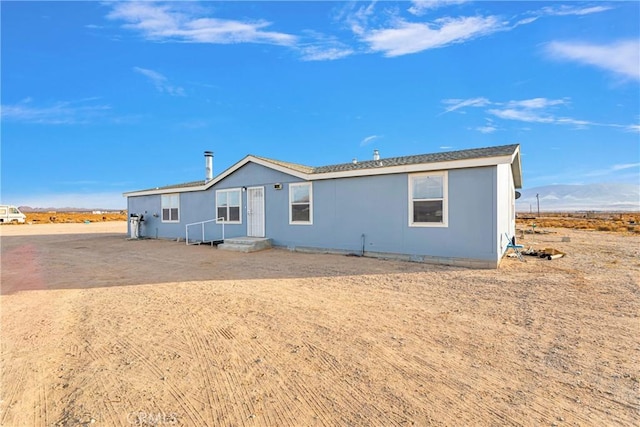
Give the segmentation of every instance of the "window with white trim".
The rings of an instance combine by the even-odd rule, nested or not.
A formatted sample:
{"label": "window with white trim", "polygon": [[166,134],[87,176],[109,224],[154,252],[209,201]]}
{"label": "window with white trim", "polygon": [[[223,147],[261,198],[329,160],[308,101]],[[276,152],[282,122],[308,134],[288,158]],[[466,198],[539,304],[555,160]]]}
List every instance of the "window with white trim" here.
{"label": "window with white trim", "polygon": [[217,218],[223,218],[222,222],[229,224],[241,224],[241,189],[216,190],[216,206]]}
{"label": "window with white trim", "polygon": [[447,183],[447,172],[438,172],[434,173],[409,175],[409,225],[426,227],[431,226],[447,226],[448,218]]}
{"label": "window with white trim", "polygon": [[312,183],[293,183],[289,185],[289,224],[312,224],[313,213],[312,198]]}
{"label": "window with white trim", "polygon": [[179,222],[179,194],[175,193],[176,194],[167,194],[161,195],[162,222]]}

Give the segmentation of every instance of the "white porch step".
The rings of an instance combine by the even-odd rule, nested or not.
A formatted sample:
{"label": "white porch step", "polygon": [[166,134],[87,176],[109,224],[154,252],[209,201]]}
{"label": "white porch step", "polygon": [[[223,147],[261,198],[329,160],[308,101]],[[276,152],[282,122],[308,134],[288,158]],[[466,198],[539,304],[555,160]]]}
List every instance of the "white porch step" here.
{"label": "white porch step", "polygon": [[267,238],[247,237],[239,237],[235,238],[229,238],[225,239],[223,244],[218,245],[218,249],[240,252],[253,252],[271,248],[271,239]]}

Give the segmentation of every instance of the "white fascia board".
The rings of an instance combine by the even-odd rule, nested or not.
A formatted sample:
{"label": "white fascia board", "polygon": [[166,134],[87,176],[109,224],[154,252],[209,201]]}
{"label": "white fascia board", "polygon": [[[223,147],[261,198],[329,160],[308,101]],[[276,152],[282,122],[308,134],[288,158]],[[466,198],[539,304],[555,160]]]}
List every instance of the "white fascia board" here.
{"label": "white fascia board", "polygon": [[[368,176],[392,174],[421,172],[467,168],[493,166],[500,164],[516,164],[519,171],[520,163],[519,149],[511,155],[449,161],[372,168],[315,174],[309,174],[301,172],[251,156],[247,156],[204,185],[189,187],[139,191],[123,193],[125,197],[201,191],[206,190],[250,162],[297,177],[306,181]],[[514,174],[514,181],[517,188],[522,188],[518,186],[519,174]]]}
{"label": "white fascia board", "polygon": [[253,156],[249,155],[230,167],[207,183],[199,186],[179,187],[128,192],[122,194],[125,197],[129,197],[150,195],[154,195],[189,192],[202,191],[206,190],[233,173],[248,163],[252,162],[263,166],[272,169],[306,180],[309,180],[309,175],[292,169],[257,158]]}
{"label": "white fascia board", "polygon": [[153,195],[172,194],[176,193],[180,193],[205,190],[208,187],[205,185],[200,185],[202,186],[182,187],[169,188],[157,189],[153,189],[140,191],[136,191],[123,193],[123,197],[131,197]]}
{"label": "white fascia board", "polygon": [[300,178],[306,180],[310,180],[312,175],[302,172],[280,165],[257,158],[252,156],[247,156],[247,162],[249,161],[280,172]]}
{"label": "white fascia board", "polygon": [[511,168],[513,176],[515,189],[522,189],[522,174],[521,159],[519,146],[518,146],[511,157],[512,157],[511,162]]}
{"label": "white fascia board", "polygon": [[423,172],[489,166],[494,166],[498,164],[511,163],[511,156],[504,156],[461,160],[403,165],[364,169],[348,171],[332,172],[311,175],[309,179],[316,180],[355,177],[392,174]]}

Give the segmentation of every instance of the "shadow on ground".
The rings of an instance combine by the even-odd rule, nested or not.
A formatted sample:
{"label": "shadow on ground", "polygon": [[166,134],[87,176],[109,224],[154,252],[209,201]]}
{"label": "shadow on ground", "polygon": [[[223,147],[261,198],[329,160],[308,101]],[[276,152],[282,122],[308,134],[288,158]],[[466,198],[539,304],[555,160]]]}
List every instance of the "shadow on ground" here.
{"label": "shadow on ground", "polygon": [[10,294],[22,290],[70,289],[138,285],[142,284],[212,280],[241,280],[347,276],[352,275],[433,271],[456,268],[397,261],[390,261],[341,255],[296,253],[277,248],[248,254],[224,251],[208,246],[187,246],[182,242],[163,240],[128,240],[124,234],[62,234],[58,235],[14,236],[2,237],[1,256],[2,281],[1,294]]}

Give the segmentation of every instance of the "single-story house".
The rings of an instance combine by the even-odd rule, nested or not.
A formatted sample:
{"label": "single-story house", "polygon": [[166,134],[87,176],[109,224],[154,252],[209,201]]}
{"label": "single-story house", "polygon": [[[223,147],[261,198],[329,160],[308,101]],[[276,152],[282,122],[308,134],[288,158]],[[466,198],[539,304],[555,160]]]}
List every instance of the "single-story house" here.
{"label": "single-story house", "polygon": [[515,231],[515,190],[523,186],[519,144],[509,145],[381,159],[376,149],[372,160],[317,167],[306,166],[252,155],[247,156],[215,177],[212,172],[212,152],[205,152],[206,178],[199,181],[125,193],[129,215],[142,216],[138,232],[140,237],[178,239],[199,235],[206,241],[221,240],[224,226],[224,238],[249,236],[269,238],[274,246],[291,250],[327,252],[398,258],[407,260],[486,268],[497,268]]}

